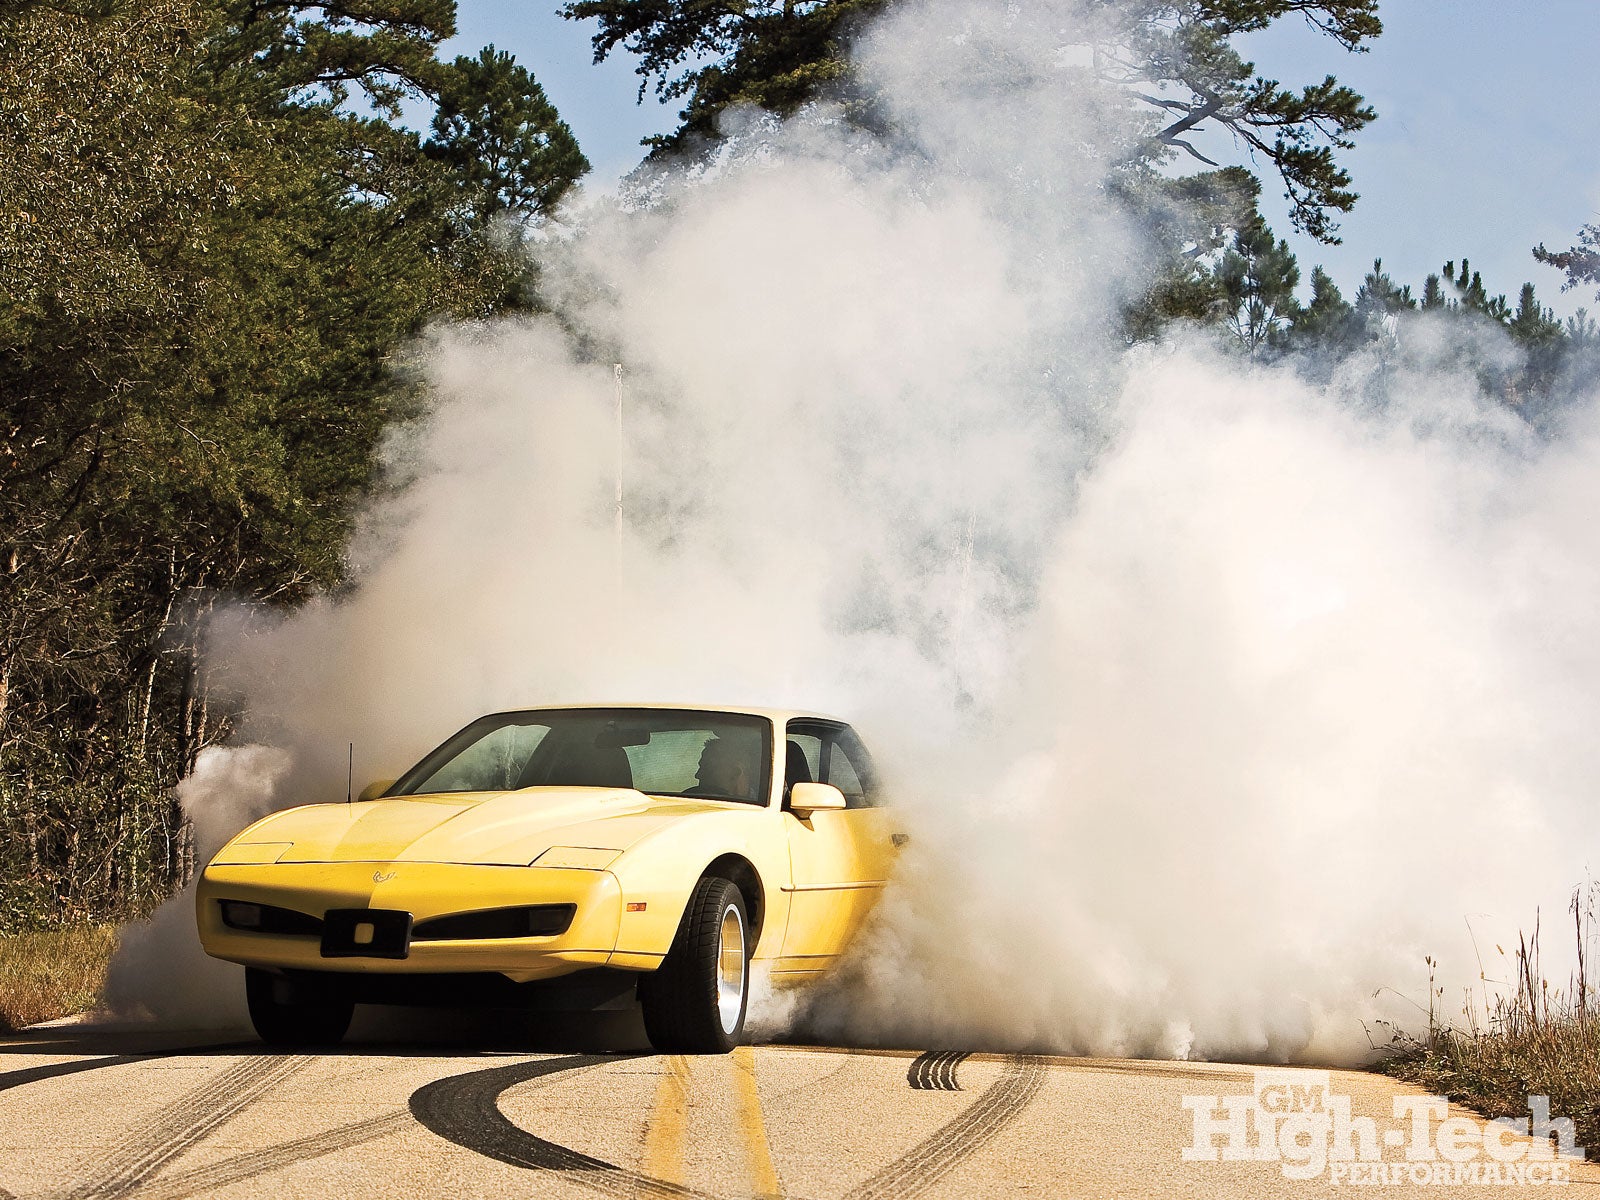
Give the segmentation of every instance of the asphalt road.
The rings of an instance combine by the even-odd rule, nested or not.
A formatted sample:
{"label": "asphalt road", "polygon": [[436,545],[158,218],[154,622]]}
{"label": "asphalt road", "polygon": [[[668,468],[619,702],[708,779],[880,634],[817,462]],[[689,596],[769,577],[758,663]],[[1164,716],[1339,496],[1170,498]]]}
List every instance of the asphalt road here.
{"label": "asphalt road", "polygon": [[[1256,1068],[1226,1065],[765,1045],[721,1057],[684,1057],[597,1050],[615,1036],[583,1026],[509,1038],[486,1019],[433,1015],[404,1028],[362,1029],[338,1052],[288,1055],[267,1051],[248,1035],[117,1030],[80,1025],[36,1029],[0,1040],[0,1196],[85,1200],[206,1196],[341,1197],[806,1197],[812,1200],[1009,1196],[1350,1197],[1352,1183],[1385,1195],[1550,1195],[1551,1164],[1527,1138],[1484,1135],[1476,1118],[1441,1129],[1442,1114],[1394,1116],[1422,1093],[1360,1072],[1257,1074]],[[1336,1110],[1347,1098],[1353,1118],[1370,1117],[1379,1161],[1334,1161],[1302,1180],[1333,1138],[1261,1114]],[[1452,1157],[1493,1170],[1497,1155],[1524,1170],[1527,1186],[1438,1184]],[[1555,1162],[1574,1182],[1559,1194],[1600,1194],[1600,1168]],[[1231,1119],[1264,1154],[1246,1161],[1224,1159]],[[1185,1160],[1199,1145],[1216,1150],[1218,1161]],[[1195,1129],[1200,1112],[1219,1125],[1203,1138]]]}

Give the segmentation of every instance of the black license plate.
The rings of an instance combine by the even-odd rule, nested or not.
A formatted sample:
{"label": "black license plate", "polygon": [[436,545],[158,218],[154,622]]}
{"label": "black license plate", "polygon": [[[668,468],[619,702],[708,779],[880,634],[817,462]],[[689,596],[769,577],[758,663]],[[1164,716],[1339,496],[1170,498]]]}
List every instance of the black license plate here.
{"label": "black license plate", "polygon": [[359,909],[336,909],[325,914],[321,946],[321,957],[369,957],[403,959],[408,957],[413,915],[407,911]]}

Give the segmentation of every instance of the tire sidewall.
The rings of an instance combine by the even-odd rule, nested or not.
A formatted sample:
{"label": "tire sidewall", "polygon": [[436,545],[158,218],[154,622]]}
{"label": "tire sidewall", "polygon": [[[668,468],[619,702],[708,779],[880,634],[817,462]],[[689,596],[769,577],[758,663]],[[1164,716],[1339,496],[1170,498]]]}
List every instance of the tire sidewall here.
{"label": "tire sidewall", "polygon": [[724,1040],[730,1050],[742,1041],[747,1018],[750,996],[750,970],[751,952],[749,920],[744,898],[739,888],[730,881],[725,881],[726,887],[716,905],[718,931],[730,906],[738,913],[741,936],[742,974],[739,1012],[731,1032],[721,1027],[720,985],[721,956],[719,951],[711,965],[714,1009],[718,1028],[722,1030]]}
{"label": "tire sidewall", "polygon": [[[738,885],[722,877],[706,876],[696,881],[672,945],[661,966],[641,979],[639,990],[646,1030],[652,1045],[662,1053],[727,1053],[742,1040],[749,1004],[752,944],[747,903]],[[743,934],[743,983],[738,1017],[731,1032],[723,1027],[719,1001],[721,924],[730,906],[737,911]]]}

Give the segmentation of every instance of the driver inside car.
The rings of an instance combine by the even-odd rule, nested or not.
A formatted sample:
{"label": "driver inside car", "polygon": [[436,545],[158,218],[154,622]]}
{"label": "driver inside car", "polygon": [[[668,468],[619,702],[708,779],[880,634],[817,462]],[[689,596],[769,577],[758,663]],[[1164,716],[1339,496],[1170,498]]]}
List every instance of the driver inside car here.
{"label": "driver inside car", "polygon": [[729,742],[713,736],[703,747],[696,775],[697,786],[688,791],[686,795],[747,800],[754,799],[747,759]]}

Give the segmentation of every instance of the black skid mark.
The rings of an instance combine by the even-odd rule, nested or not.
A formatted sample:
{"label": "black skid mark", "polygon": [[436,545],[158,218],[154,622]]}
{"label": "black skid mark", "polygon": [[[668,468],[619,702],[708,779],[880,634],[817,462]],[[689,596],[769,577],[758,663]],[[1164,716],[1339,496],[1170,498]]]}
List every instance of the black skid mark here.
{"label": "black skid mark", "polygon": [[436,1135],[481,1155],[520,1168],[560,1172],[570,1180],[604,1194],[620,1197],[690,1198],[708,1200],[708,1194],[647,1176],[571,1149],[514,1125],[499,1109],[498,1100],[503,1093],[520,1083],[565,1071],[576,1070],[620,1059],[612,1055],[576,1055],[560,1058],[542,1059],[448,1077],[426,1085],[412,1095],[409,1104],[413,1118]]}
{"label": "black skid mark", "polygon": [[966,1052],[930,1052],[923,1054],[913,1061],[907,1071],[907,1082],[914,1090],[942,1090],[949,1091],[962,1090],[956,1075],[956,1068],[971,1055]]}

